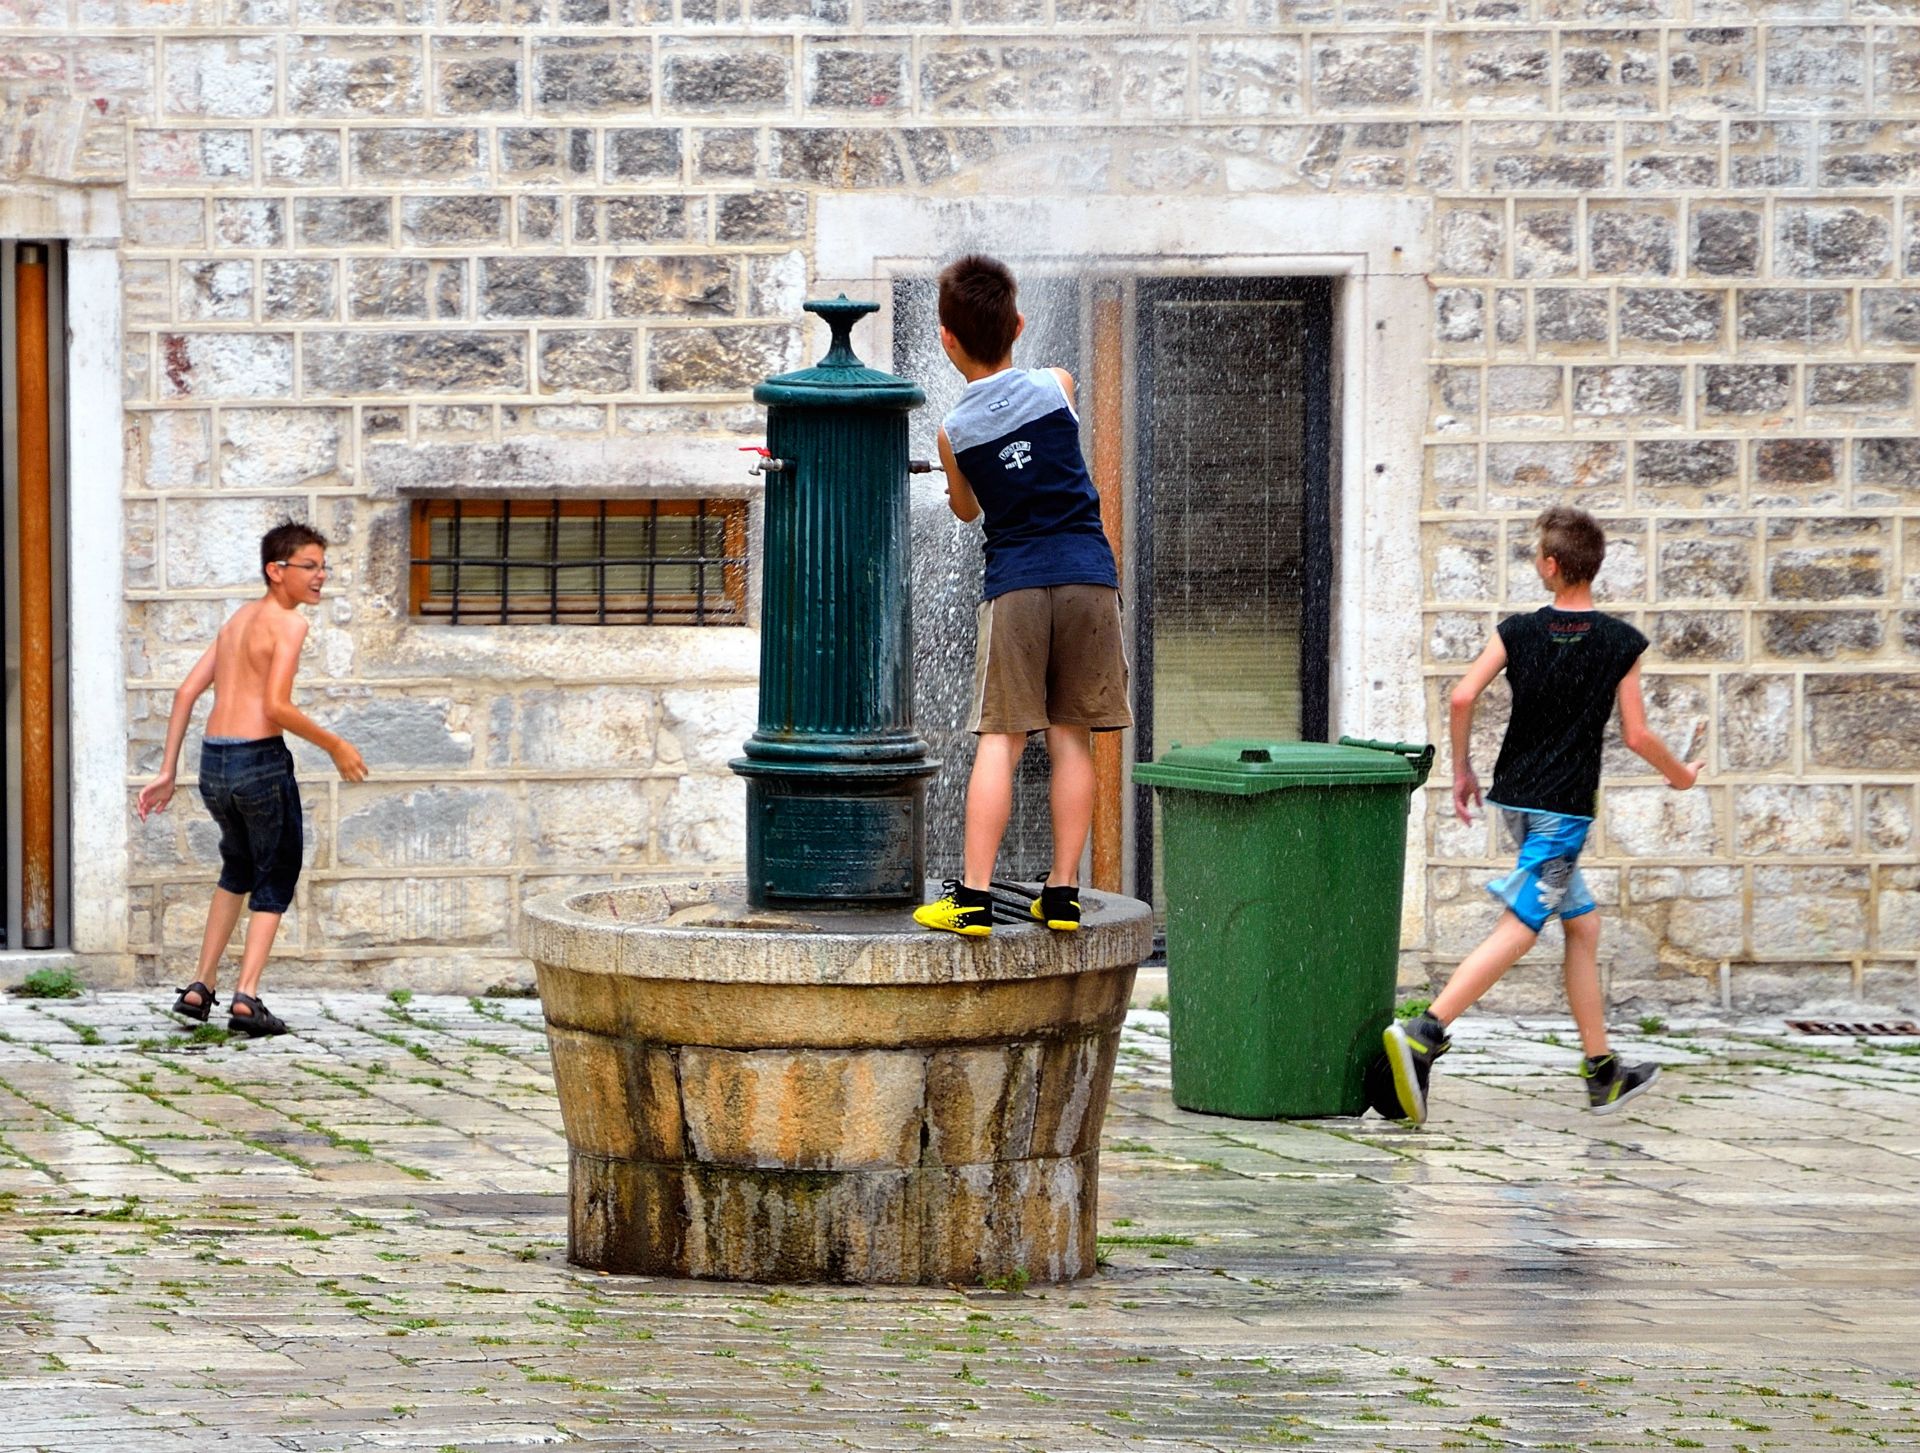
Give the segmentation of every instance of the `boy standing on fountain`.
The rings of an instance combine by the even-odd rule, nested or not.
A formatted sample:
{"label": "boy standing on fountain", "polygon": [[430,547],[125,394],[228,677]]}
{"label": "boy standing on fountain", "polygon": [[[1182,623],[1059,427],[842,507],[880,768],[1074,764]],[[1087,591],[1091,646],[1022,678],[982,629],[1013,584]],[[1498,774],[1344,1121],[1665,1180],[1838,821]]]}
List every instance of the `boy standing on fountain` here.
{"label": "boy standing on fountain", "polygon": [[1510,719],[1495,770],[1491,798],[1518,853],[1515,870],[1488,887],[1506,907],[1492,934],[1459,965],[1427,1012],[1383,1032],[1398,1105],[1414,1124],[1426,1120],[1430,1066],[1450,1046],[1446,1027],[1490,989],[1534,943],[1549,917],[1560,916],[1565,940],[1564,982],[1585,1055],[1582,1067],[1591,1111],[1611,1113],[1655,1083],[1658,1065],[1625,1065],[1609,1049],[1597,962],[1598,908],[1578,868],[1578,857],[1592,824],[1605,732],[1617,702],[1625,744],[1679,790],[1691,789],[1705,763],[1680,761],[1646,725],[1639,660],[1648,640],[1630,624],[1596,610],[1591,586],[1604,560],[1607,540],[1599,523],[1585,511],[1557,505],[1536,517],[1534,569],[1553,596],[1552,605],[1506,619],[1450,696],[1455,812],[1466,823],[1484,799],[1470,760],[1472,718],[1478,697],[1504,668],[1513,694]]}
{"label": "boy standing on fountain", "polygon": [[282,917],[291,905],[302,862],[303,824],[293,759],[281,733],[289,730],[327,751],[344,781],[364,781],[368,770],[355,747],[313,722],[291,702],[291,691],[309,624],[297,608],[319,603],[326,574],[325,537],[307,525],[288,521],[267,532],[260,543],[265,594],[233,614],[174,694],[161,772],[137,795],[139,817],[165,809],[172,798],[181,748],[196,701],[212,685],[216,699],[206,723],[200,762],[199,791],[220,832],[221,871],[209,910],[196,980],[180,993],[171,1010],[178,1017],[205,1024],[214,1005],[218,966],[245,904],[251,911],[237,984],[229,1006],[228,1031],[254,1037],[285,1034],[288,1027],[259,1000],[256,991]]}
{"label": "boy standing on fountain", "polygon": [[1073,379],[1063,368],[1015,369],[1010,355],[1026,321],[1016,307],[1017,286],[1006,265],[974,254],[951,263],[939,276],[938,312],[942,347],[969,384],[937,436],[951,509],[962,522],[984,517],[985,568],[977,631],[971,728],[978,740],[966,801],[963,878],[946,883],[944,896],[914,912],[921,925],[974,937],[990,934],[993,866],[1011,814],[1014,775],[1030,733],[1045,731],[1051,764],[1052,869],[1030,912],[1054,930],[1075,931],[1081,923],[1076,881],[1092,818],[1096,787],[1090,733],[1123,729],[1132,724],[1115,563],[1101,520],[1100,504],[1080,448]]}

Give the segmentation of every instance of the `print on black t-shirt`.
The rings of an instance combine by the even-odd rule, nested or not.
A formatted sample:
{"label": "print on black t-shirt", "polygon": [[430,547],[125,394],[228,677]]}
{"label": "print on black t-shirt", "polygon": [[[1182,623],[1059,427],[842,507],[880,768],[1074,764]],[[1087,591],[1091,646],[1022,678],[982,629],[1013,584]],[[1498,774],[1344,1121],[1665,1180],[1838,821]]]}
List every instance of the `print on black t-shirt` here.
{"label": "print on black t-shirt", "polygon": [[1505,618],[1497,627],[1507,654],[1506,673],[1512,693],[1511,717],[1495,769],[1490,800],[1501,805],[1591,818],[1599,785],[1603,741],[1619,684],[1648,645],[1646,637],[1624,621],[1597,611],[1562,611],[1548,605],[1533,613]]}

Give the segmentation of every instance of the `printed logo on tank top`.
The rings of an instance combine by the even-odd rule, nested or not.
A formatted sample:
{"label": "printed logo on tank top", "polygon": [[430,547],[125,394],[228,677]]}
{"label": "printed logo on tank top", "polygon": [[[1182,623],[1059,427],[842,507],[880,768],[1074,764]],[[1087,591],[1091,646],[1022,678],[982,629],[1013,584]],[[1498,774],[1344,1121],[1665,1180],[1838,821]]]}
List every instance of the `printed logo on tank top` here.
{"label": "printed logo on tank top", "polygon": [[1549,619],[1546,624],[1550,642],[1556,646],[1563,646],[1571,644],[1583,644],[1592,631],[1594,622],[1591,617],[1575,619]]}
{"label": "printed logo on tank top", "polygon": [[984,515],[984,563],[982,597],[988,600],[1012,590],[1071,584],[1115,585],[1117,574],[1100,518],[1100,505],[1081,451],[1078,419],[1057,376],[1048,369],[1008,369],[988,380],[975,380],[943,422],[948,442],[964,477],[972,484]]}

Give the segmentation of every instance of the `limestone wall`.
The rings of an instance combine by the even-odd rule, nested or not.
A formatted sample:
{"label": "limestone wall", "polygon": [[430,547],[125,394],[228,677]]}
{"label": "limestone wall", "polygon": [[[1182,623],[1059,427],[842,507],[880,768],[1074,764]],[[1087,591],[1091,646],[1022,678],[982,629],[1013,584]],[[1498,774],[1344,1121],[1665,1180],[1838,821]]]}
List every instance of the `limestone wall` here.
{"label": "limestone wall", "polygon": [[[1545,599],[1529,564],[1529,512],[1561,499],[1601,513],[1614,538],[1599,597],[1638,622],[1654,642],[1646,667],[1650,717],[1671,743],[1709,761],[1706,789],[1677,796],[1615,744],[1589,876],[1610,917],[1605,940],[1615,997],[1764,1009],[1854,996],[1913,1006],[1920,917],[1913,839],[1913,780],[1920,767],[1920,440],[1913,435],[1913,347],[1920,330],[1920,208],[1899,194],[1912,169],[1915,29],[1840,25],[1725,28],[1738,16],[1720,11],[1713,28],[1561,33],[1553,69],[1538,36],[1463,36],[1439,54],[1467,53],[1453,77],[1555,79],[1559,109],[1627,114],[1468,124],[1467,180],[1492,195],[1443,202],[1438,212],[1426,521],[1430,719],[1444,724],[1446,693],[1501,611]],[[1463,826],[1436,792],[1429,875],[1430,957],[1439,968],[1485,932],[1484,876],[1500,858],[1483,825]],[[1505,699],[1481,720],[1480,763],[1492,761]],[[1543,996],[1553,974],[1508,986],[1518,1003]]]}
{"label": "limestone wall", "polygon": [[[731,436],[755,424],[743,392],[758,374],[796,362],[816,200],[831,190],[1037,196],[1413,194],[1433,200],[1426,508],[1391,545],[1425,560],[1429,733],[1444,731],[1444,693],[1500,611],[1535,602],[1524,522],[1554,499],[1600,510],[1616,536],[1603,594],[1654,637],[1648,692],[1657,724],[1711,759],[1712,786],[1675,798],[1617,754],[1590,877],[1607,901],[1616,992],[1753,1004],[1858,989],[1913,1000],[1920,917],[1911,828],[1920,755],[1920,437],[1914,436],[1913,345],[1920,340],[1920,30],[1889,0],[778,0],[0,0],[0,181],[124,192],[130,786],[154,764],[171,684],[250,575],[251,540],[282,511],[308,513],[335,537],[338,571],[305,665],[315,711],[360,741],[377,775],[354,788],[309,771],[311,856],[289,946],[313,971],[470,986],[515,968],[508,909],[529,883],[731,867],[740,857],[739,795],[723,763],[751,726],[752,632],[455,630],[405,621],[405,494],[435,482],[494,492],[738,490]],[[143,971],[165,977],[192,951],[212,844],[191,803],[135,834],[127,942]],[[1453,823],[1436,788],[1427,815],[1427,934],[1415,957],[1440,965],[1484,928],[1491,838]]]}

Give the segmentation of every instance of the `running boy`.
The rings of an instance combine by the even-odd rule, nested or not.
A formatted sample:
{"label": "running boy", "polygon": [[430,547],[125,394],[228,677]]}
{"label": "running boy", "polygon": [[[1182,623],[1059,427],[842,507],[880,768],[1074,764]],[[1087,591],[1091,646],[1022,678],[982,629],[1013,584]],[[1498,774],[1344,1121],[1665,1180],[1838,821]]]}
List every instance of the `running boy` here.
{"label": "running boy", "polygon": [[1384,1031],[1385,1047],[1399,1105],[1415,1124],[1425,1121],[1430,1066],[1450,1046],[1446,1027],[1487,992],[1532,945],[1549,918],[1559,915],[1565,939],[1564,983],[1585,1054],[1582,1069],[1591,1110],[1607,1114],[1652,1086],[1658,1065],[1624,1065],[1609,1049],[1597,963],[1599,925],[1596,905],[1576,864],[1592,824],[1605,730],[1617,699],[1625,744],[1680,791],[1693,787],[1704,762],[1682,763],[1646,725],[1639,658],[1649,642],[1629,624],[1595,610],[1591,587],[1606,554],[1605,532],[1589,513],[1559,505],[1537,517],[1534,567],[1554,601],[1534,613],[1507,617],[1450,697],[1455,811],[1468,823],[1483,797],[1468,754],[1475,701],[1504,667],[1512,691],[1511,715],[1495,771],[1491,798],[1519,854],[1515,870],[1488,887],[1507,906],[1492,934],[1460,964],[1426,1013]]}
{"label": "running boy", "polygon": [[319,603],[325,574],[325,536],[305,525],[288,521],[269,531],[260,542],[265,595],[235,612],[174,695],[162,770],[137,796],[139,817],[166,809],[175,789],[177,764],[194,705],[210,684],[216,692],[200,755],[200,793],[220,829],[221,872],[210,908],[195,981],[178,994],[172,1013],[203,1024],[217,1003],[214,991],[220,959],[235,929],[243,902],[251,909],[238,982],[229,1007],[228,1030],[251,1037],[284,1034],[288,1026],[263,1005],[255,993],[283,914],[290,908],[302,861],[303,823],[293,759],[281,733],[290,730],[327,751],[344,780],[361,781],[368,772],[357,749],[312,721],[291,703],[292,687],[308,625],[297,607]]}
{"label": "running boy", "polygon": [[952,511],[963,522],[984,516],[985,566],[977,633],[971,728],[978,740],[967,796],[962,879],[947,882],[945,896],[916,910],[915,919],[926,927],[979,937],[991,932],[990,879],[1011,811],[1015,770],[1031,733],[1045,730],[1051,763],[1052,867],[1030,914],[1055,930],[1074,931],[1081,923],[1076,881],[1092,818],[1095,784],[1090,734],[1131,725],[1115,563],[1080,446],[1072,376],[1060,368],[1014,369],[1011,348],[1025,326],[1012,273],[994,258],[968,255],[949,265],[939,276],[938,310],[942,347],[969,385],[937,436]]}

